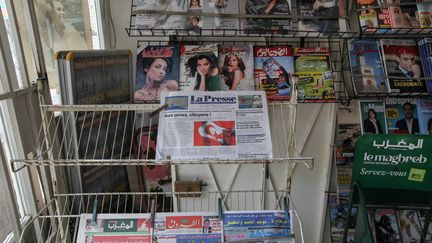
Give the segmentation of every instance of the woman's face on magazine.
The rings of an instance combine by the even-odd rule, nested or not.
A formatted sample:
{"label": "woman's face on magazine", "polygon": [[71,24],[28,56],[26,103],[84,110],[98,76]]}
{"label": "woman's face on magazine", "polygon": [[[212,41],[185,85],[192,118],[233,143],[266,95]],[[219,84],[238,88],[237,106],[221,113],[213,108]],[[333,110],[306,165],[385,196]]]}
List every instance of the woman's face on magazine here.
{"label": "woman's face on magazine", "polygon": [[197,62],[198,65],[197,68],[200,73],[204,75],[208,74],[210,67],[210,62],[206,59],[208,58],[201,58],[203,59],[199,59]]}
{"label": "woman's face on magazine", "polygon": [[230,56],[228,62],[228,66],[229,66],[233,68],[238,67],[238,62],[237,57],[234,56]]}
{"label": "woman's face on magazine", "polygon": [[150,80],[157,81],[163,81],[163,80],[165,77],[167,70],[167,64],[165,60],[158,58],[150,65],[150,67],[146,69],[147,75]]}

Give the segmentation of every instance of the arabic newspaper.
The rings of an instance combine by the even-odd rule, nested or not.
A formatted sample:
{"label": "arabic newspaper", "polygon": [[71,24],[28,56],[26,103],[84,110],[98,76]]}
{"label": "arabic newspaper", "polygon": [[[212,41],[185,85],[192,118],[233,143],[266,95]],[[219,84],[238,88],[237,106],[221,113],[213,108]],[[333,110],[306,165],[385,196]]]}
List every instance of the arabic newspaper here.
{"label": "arabic newspaper", "polygon": [[272,157],[272,149],[266,97],[264,91],[224,92],[193,92],[181,91],[162,94],[161,105],[168,104],[167,108],[160,113],[156,157],[157,161],[169,157],[174,160],[185,159],[267,159]]}
{"label": "arabic newspaper", "polygon": [[223,221],[225,241],[234,241],[252,239],[276,237],[287,238],[292,237],[292,222],[290,214],[286,215],[284,211],[231,211],[229,212],[225,212]]}
{"label": "arabic newspaper", "polygon": [[78,243],[85,243],[89,242],[96,243],[133,242],[151,243],[151,233],[150,229],[151,225],[151,221],[150,214],[98,214],[96,222],[92,220],[92,214],[81,214],[77,240]]}
{"label": "arabic newspaper", "polygon": [[222,241],[222,230],[221,221],[219,220],[216,212],[196,212],[194,213],[160,213],[156,214],[153,235],[154,242],[162,243],[195,242],[217,243]]}

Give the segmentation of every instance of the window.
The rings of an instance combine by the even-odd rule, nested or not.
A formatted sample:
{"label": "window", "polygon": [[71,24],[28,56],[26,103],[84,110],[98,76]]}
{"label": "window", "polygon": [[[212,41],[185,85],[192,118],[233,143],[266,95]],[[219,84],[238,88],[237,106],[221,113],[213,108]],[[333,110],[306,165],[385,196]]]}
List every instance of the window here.
{"label": "window", "polygon": [[[21,137],[30,137],[32,131],[36,125],[28,118],[28,113],[38,112],[38,105],[31,101],[34,93],[21,91],[32,91],[31,82],[38,78],[35,62],[35,56],[32,52],[35,48],[33,40],[39,36],[34,37],[27,27],[32,25],[28,18],[15,18],[15,16],[28,16],[27,0],[0,0],[1,13],[0,18],[0,132],[1,145],[10,171],[11,170],[9,160],[19,158],[24,158],[26,151],[34,148],[32,141],[21,141]],[[54,52],[62,50],[99,49],[100,45],[95,0],[39,0],[34,2],[46,67],[51,90],[55,90],[53,100],[59,101],[58,80],[54,64]],[[35,202],[35,194],[44,195],[32,187],[27,169],[16,173],[11,173],[13,187],[13,192],[6,188],[9,193],[15,193],[17,207],[19,212],[4,215],[0,220],[0,243],[7,239],[11,239],[14,222],[26,220],[29,214],[37,213]],[[11,212],[5,203],[8,197],[0,194],[0,209],[4,212]],[[27,134],[22,135],[24,129]],[[43,201],[43,196],[38,197]]]}
{"label": "window", "polygon": [[51,94],[54,104],[60,104],[60,99],[59,78],[56,72],[55,61],[55,53],[59,51],[68,50],[77,50],[100,49],[99,33],[97,26],[95,0],[39,0],[34,2],[37,14],[39,28],[48,78],[50,86]]}

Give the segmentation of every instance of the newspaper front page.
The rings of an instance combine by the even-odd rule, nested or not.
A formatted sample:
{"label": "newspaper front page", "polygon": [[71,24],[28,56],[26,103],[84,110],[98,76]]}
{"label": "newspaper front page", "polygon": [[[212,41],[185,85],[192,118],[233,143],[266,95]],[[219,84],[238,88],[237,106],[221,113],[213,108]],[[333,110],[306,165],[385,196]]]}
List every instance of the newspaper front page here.
{"label": "newspaper front page", "polygon": [[268,159],[272,157],[272,148],[266,97],[264,91],[195,92],[182,91],[163,93],[161,100],[161,105],[169,105],[160,114],[160,120],[158,137],[156,159],[160,160],[168,158],[175,160],[226,159]]}

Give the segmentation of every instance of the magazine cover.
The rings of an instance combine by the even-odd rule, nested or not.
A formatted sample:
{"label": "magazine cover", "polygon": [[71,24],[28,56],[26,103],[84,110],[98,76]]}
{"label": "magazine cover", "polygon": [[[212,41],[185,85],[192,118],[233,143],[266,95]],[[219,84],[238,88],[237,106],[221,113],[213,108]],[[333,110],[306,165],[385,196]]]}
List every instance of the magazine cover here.
{"label": "magazine cover", "polygon": [[418,17],[417,6],[415,5],[404,5],[400,6],[390,6],[389,9],[391,20],[391,27],[394,28],[419,28],[420,26],[419,20]]}
{"label": "magazine cover", "polygon": [[318,47],[316,48],[296,48],[294,57],[296,74],[298,77],[297,83],[298,101],[302,102],[319,101],[323,102],[332,101],[336,99],[333,81],[333,77],[330,64],[330,53],[326,48]]}
{"label": "magazine cover", "polygon": [[331,242],[341,242],[341,240],[343,236],[343,232],[345,224],[345,218],[343,214],[343,212],[341,212],[339,203],[338,197],[336,193],[330,193],[328,197],[329,202],[328,203],[330,208],[329,212],[330,212],[331,236],[333,241]]}
{"label": "magazine cover", "polygon": [[379,31],[381,32],[388,33],[392,31],[388,29],[391,29],[392,25],[392,20],[390,14],[390,10],[387,8],[383,8],[379,9],[376,9],[378,18],[378,25],[381,30]]}
{"label": "magazine cover", "polygon": [[180,67],[179,90],[184,91],[216,91],[220,90],[220,76],[218,68],[218,44],[211,44],[207,45],[180,45]]}
{"label": "magazine cover", "polygon": [[[152,31],[144,31],[147,30],[153,30],[153,33],[158,32],[158,29],[161,33],[165,33],[161,30],[182,30],[186,29],[187,25],[187,19],[185,15],[167,14],[161,14],[157,11],[170,12],[177,12],[181,13],[187,11],[187,5],[182,3],[182,1],[177,1],[155,0],[150,1],[142,0],[138,0],[136,8],[138,10],[142,10],[142,13],[136,14],[134,23],[136,28],[142,29],[142,33],[146,34],[147,33],[152,34]],[[145,11],[153,11],[155,12],[148,13]],[[171,31],[174,33],[176,31]]]}
{"label": "magazine cover", "polygon": [[[213,31],[212,34],[229,34],[234,33],[240,29],[239,24],[239,18],[205,16],[204,19],[203,30],[209,30]],[[208,0],[202,1],[203,7],[203,13],[219,14],[217,15],[224,14],[231,14],[235,15],[239,14],[239,1],[231,0]],[[191,1],[197,1],[193,0]]]}
{"label": "magazine cover", "polygon": [[[300,0],[298,4],[299,8],[299,15],[300,19],[298,25],[299,31],[308,31],[331,32],[335,32],[339,31],[339,5],[337,0]],[[301,17],[315,17],[315,19],[306,19],[301,19]],[[324,19],[316,19],[316,18],[322,17]]]}
{"label": "magazine cover", "polygon": [[425,81],[417,79],[423,77],[423,71],[421,67],[419,52],[415,40],[391,39],[380,39],[382,49],[385,69],[388,76],[390,90],[393,92],[406,93],[422,93],[427,92]]}
{"label": "magazine cover", "polygon": [[359,11],[359,20],[361,29],[365,32],[373,32],[376,30],[375,29],[379,28],[378,19],[377,9],[369,8],[371,6],[367,5]]}
{"label": "magazine cover", "polygon": [[[140,127],[139,124],[141,119],[145,119],[142,116],[138,115],[135,122],[137,128],[134,133],[133,142],[133,147],[134,159],[155,159],[156,155],[156,151],[157,133],[158,125]],[[144,185],[140,185],[141,191],[152,192],[168,192],[172,190],[171,165],[145,165],[141,167],[141,173],[144,181]]]}
{"label": "magazine cover", "polygon": [[360,8],[364,6],[376,6],[378,5],[378,1],[376,0],[357,0],[357,6]]}
{"label": "magazine cover", "polygon": [[424,3],[417,3],[417,7],[418,13],[419,24],[421,28],[432,28],[432,3],[422,2]]}
{"label": "magazine cover", "polygon": [[418,41],[418,45],[420,53],[421,61],[423,69],[425,75],[423,75],[427,78],[425,81],[428,92],[432,92],[432,38],[424,38]]}
{"label": "magazine cover", "polygon": [[336,139],[335,153],[336,161],[336,168],[337,188],[339,203],[343,205],[347,205],[348,203],[351,190],[351,179],[352,169],[354,165],[354,155],[355,145],[358,138],[361,134],[360,124],[338,124]]}
{"label": "magazine cover", "polygon": [[417,113],[419,122],[420,130],[420,134],[427,134],[432,135],[432,100],[429,98],[424,98],[422,99],[418,99],[417,102]]}
{"label": "magazine cover", "polygon": [[368,134],[366,133],[375,134],[381,134],[386,133],[387,129],[386,125],[385,112],[385,107],[383,101],[360,101],[360,117],[362,126],[362,134]]}
{"label": "magazine cover", "polygon": [[233,46],[219,46],[219,71],[221,79],[220,80],[220,90],[255,90],[254,71],[254,63],[253,50],[252,45],[237,45]]}
{"label": "magazine cover", "polygon": [[[398,216],[400,225],[401,237],[402,242],[420,242],[420,240],[422,232],[422,226],[420,221],[419,212],[416,210],[401,210],[399,211],[398,212]],[[429,239],[430,241],[430,236]]]}
{"label": "magazine cover", "polygon": [[377,209],[374,213],[375,228],[376,236],[376,242],[401,242],[401,238],[399,221],[397,217],[397,211],[390,209]]}
{"label": "magazine cover", "polygon": [[417,100],[414,98],[395,98],[387,97],[385,101],[385,105],[387,126],[387,134],[417,134],[420,132],[419,127],[419,123],[417,115],[416,106]]}
{"label": "magazine cover", "polygon": [[[267,33],[276,34],[288,34],[292,28],[290,19],[283,19],[261,18],[246,18],[243,22],[243,29],[246,34],[263,34]],[[255,15],[257,16],[262,15],[291,15],[291,4],[290,0],[244,0],[244,15]]]}
{"label": "magazine cover", "polygon": [[159,102],[160,98],[162,92],[177,91],[179,86],[178,84],[179,72],[179,46],[147,46],[143,48],[139,48],[137,52],[135,89],[134,98],[134,102]]}
{"label": "magazine cover", "polygon": [[374,92],[387,92],[388,88],[385,77],[385,74],[378,42],[375,40],[356,40],[351,43],[350,48],[350,59],[351,73],[354,84],[355,91],[357,95]]}
{"label": "magazine cover", "polygon": [[276,46],[272,47],[254,47],[254,75],[258,90],[266,91],[267,99],[272,100],[289,100],[292,90],[291,77],[294,73],[294,67],[293,48],[286,46]]}

